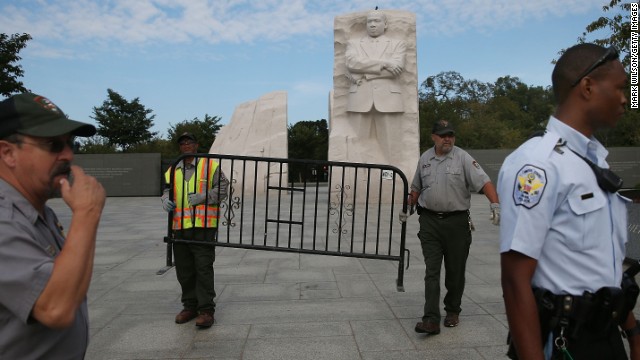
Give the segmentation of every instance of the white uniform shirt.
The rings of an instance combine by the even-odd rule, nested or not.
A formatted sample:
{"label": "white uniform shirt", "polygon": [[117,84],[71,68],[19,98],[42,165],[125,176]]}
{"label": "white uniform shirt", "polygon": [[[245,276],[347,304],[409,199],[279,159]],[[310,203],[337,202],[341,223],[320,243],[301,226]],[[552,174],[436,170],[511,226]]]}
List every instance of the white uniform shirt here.
{"label": "white uniform shirt", "polygon": [[[544,136],[530,139],[506,158],[499,173],[498,192],[501,202],[500,252],[516,251],[539,261],[532,280],[532,286],[545,288],[557,294],[566,293],[580,296],[585,291],[594,292],[604,286],[620,286],[627,234],[626,226],[627,222],[626,198],[605,191],[600,188],[591,168],[567,147],[597,163],[600,167],[608,168],[605,158],[608,152],[595,138],[588,138],[552,116]],[[566,145],[558,146],[565,141]]]}

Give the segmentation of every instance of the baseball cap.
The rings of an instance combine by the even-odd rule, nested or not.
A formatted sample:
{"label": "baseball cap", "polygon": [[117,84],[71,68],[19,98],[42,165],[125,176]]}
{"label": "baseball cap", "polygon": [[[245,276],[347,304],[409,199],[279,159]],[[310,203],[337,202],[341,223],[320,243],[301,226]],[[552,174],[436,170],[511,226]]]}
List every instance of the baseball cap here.
{"label": "baseball cap", "polygon": [[184,132],[177,138],[177,142],[180,143],[181,140],[186,138],[190,139],[194,141],[197,141],[195,136],[192,133],[188,132]]}
{"label": "baseball cap", "polygon": [[432,129],[432,134],[440,135],[449,134],[455,134],[455,132],[452,125],[446,120],[440,120],[436,122],[435,122]]}
{"label": "baseball cap", "polygon": [[96,129],[93,125],[69,119],[58,106],[45,97],[31,93],[22,93],[10,97],[0,102],[0,139],[12,134],[17,133],[25,135],[41,137],[55,137],[70,133],[75,136],[80,136],[87,137],[96,134]]}

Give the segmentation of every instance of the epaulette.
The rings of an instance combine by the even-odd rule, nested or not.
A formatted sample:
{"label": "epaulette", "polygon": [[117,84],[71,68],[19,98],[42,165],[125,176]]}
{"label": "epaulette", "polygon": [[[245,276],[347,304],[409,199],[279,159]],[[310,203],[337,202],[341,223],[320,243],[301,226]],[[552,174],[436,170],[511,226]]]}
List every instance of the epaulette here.
{"label": "epaulette", "polygon": [[553,151],[563,156],[564,152],[563,148],[566,144],[566,140],[562,139],[559,135],[545,131],[540,130],[533,133],[529,138],[530,139],[541,137],[540,141],[535,145],[535,153],[536,153],[545,158],[549,157]]}

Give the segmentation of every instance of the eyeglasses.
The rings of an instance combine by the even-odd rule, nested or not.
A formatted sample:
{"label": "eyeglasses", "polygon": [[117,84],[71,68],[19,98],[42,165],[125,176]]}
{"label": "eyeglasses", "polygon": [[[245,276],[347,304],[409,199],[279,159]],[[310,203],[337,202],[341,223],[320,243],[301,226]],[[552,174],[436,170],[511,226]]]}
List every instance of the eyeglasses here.
{"label": "eyeglasses", "polygon": [[601,57],[588,68],[572,83],[571,87],[575,87],[581,80],[597,68],[602,65],[608,61],[618,59],[619,57],[619,52],[614,46],[610,46]]}
{"label": "eyeglasses", "polygon": [[179,144],[180,146],[189,145],[195,144],[197,142],[190,140],[185,141],[179,142]]}
{"label": "eyeglasses", "polygon": [[36,142],[30,142],[22,140],[18,141],[18,143],[23,143],[33,145],[39,147],[44,150],[54,154],[61,153],[67,145],[70,149],[74,150],[75,146],[75,137],[71,136],[64,140],[60,138],[52,138],[44,141]]}

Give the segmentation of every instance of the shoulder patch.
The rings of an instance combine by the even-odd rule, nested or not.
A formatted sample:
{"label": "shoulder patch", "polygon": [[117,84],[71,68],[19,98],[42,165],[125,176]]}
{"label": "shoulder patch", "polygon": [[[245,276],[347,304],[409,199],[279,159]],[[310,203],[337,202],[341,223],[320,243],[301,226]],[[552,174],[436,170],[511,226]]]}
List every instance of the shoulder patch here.
{"label": "shoulder patch", "polygon": [[473,160],[472,164],[474,164],[472,165],[478,169],[482,169],[481,168],[479,164],[476,160]]}
{"label": "shoulder patch", "polygon": [[516,176],[513,193],[513,198],[516,206],[523,206],[530,209],[538,204],[543,194],[547,182],[545,170],[532,165],[526,165],[518,171]]}

